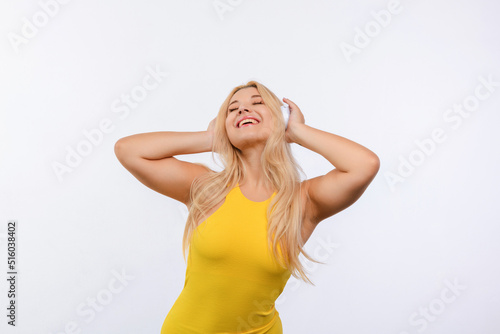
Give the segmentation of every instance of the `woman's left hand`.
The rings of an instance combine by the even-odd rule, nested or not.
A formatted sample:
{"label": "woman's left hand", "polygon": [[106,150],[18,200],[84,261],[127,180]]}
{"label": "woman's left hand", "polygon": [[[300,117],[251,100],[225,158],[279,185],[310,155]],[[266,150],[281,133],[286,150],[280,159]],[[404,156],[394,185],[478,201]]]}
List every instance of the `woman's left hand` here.
{"label": "woman's left hand", "polygon": [[283,101],[289,105],[290,113],[287,129],[285,133],[285,138],[287,143],[294,143],[295,141],[294,131],[297,125],[300,124],[305,124],[305,119],[300,109],[295,103],[290,100],[286,98],[283,98]]}

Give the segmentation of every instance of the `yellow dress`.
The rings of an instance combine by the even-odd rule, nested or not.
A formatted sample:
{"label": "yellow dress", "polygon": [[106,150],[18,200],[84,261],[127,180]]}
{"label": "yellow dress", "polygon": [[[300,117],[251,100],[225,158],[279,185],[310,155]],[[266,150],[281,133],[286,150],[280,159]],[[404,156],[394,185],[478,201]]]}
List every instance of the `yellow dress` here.
{"label": "yellow dress", "polygon": [[224,203],[210,216],[197,227],[193,233],[189,249],[184,287],[165,319],[160,334],[228,334],[232,333],[249,334],[282,334],[283,330],[279,314],[275,307],[275,301],[282,292],[291,274],[289,270],[279,265],[272,257],[267,245],[267,225],[266,210],[276,191],[265,201],[255,202],[245,198],[237,184],[227,195]]}

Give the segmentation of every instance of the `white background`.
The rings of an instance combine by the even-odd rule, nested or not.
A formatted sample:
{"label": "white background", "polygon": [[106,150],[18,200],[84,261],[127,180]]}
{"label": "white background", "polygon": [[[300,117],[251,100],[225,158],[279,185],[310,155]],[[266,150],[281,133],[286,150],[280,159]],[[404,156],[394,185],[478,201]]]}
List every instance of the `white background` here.
{"label": "white background", "polygon": [[[159,334],[163,321],[182,289],[186,267],[181,254],[181,242],[187,211],[183,204],[146,188],[121,166],[113,152],[115,141],[130,134],[158,131],[204,131],[231,89],[252,79],[260,81],[280,97],[288,97],[300,107],[309,126],[350,138],[375,152],[382,162],[379,173],[362,197],[352,207],[322,222],[306,244],[307,252],[327,265],[307,264],[315,287],[291,278],[276,304],[286,334],[312,333],[389,334],[442,333],[498,334],[500,330],[499,216],[498,212],[499,184],[500,64],[499,5],[492,1],[254,1],[72,1],[65,3],[2,0],[0,7],[0,116],[0,256],[2,271],[0,283],[1,333],[144,333]],[[7,257],[6,234],[8,220],[17,220],[17,327],[7,326]],[[116,112],[123,94],[138,94],[150,68],[168,74],[127,114]],[[293,152],[309,178],[325,174],[333,168],[322,156],[293,144]],[[88,154],[58,177],[54,164],[67,165],[67,154],[78,147]],[[456,105],[479,102],[466,118],[448,110]],[[179,156],[182,160],[203,162],[216,167],[209,153]],[[112,128],[99,139],[95,129],[107,119]],[[83,132],[95,133],[95,144],[90,144]],[[348,45],[358,51],[349,55],[341,50]],[[428,143],[439,130],[441,142]],[[228,5],[231,10],[216,9],[216,3]],[[492,81],[488,91],[479,78]],[[422,150],[416,142],[427,143]]]}

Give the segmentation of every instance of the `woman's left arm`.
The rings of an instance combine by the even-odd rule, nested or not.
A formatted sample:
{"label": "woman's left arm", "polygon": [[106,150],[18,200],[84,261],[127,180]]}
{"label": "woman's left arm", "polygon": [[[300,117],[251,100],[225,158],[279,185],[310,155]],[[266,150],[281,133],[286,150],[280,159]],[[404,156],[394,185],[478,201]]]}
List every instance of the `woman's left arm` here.
{"label": "woman's left arm", "polygon": [[294,142],[321,155],[336,168],[326,174],[304,181],[309,199],[307,216],[310,222],[315,224],[347,208],[359,199],[378,172],[380,165],[379,157],[373,152],[363,146],[343,137],[314,128],[305,124],[304,117],[297,105],[288,99],[283,99],[290,107],[290,117],[286,134],[286,140],[290,143]]}

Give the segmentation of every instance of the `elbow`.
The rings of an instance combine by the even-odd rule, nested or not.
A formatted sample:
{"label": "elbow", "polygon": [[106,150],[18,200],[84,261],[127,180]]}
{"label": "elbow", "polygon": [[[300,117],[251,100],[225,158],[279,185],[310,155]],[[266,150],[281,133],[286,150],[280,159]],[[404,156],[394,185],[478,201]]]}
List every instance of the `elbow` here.
{"label": "elbow", "polygon": [[380,160],[377,155],[373,154],[373,155],[367,164],[368,166],[368,173],[370,180],[374,180],[373,179],[377,174],[380,168]]}
{"label": "elbow", "polygon": [[123,161],[124,156],[126,151],[127,151],[126,144],[123,137],[117,141],[116,142],[114,146],[114,151],[115,155],[120,162]]}
{"label": "elbow", "polygon": [[122,145],[123,147],[122,139],[119,139],[119,140],[115,142],[114,148],[114,152],[117,157],[118,157],[120,151],[122,151]]}
{"label": "elbow", "polygon": [[375,154],[373,154],[373,155],[369,161],[368,166],[369,164],[370,168],[374,174],[375,175],[377,174],[380,168],[380,161],[379,157]]}
{"label": "elbow", "polygon": [[363,163],[363,168],[360,169],[358,174],[362,182],[367,182],[365,181],[371,182],[377,174],[380,168],[380,160],[377,155],[373,154]]}

